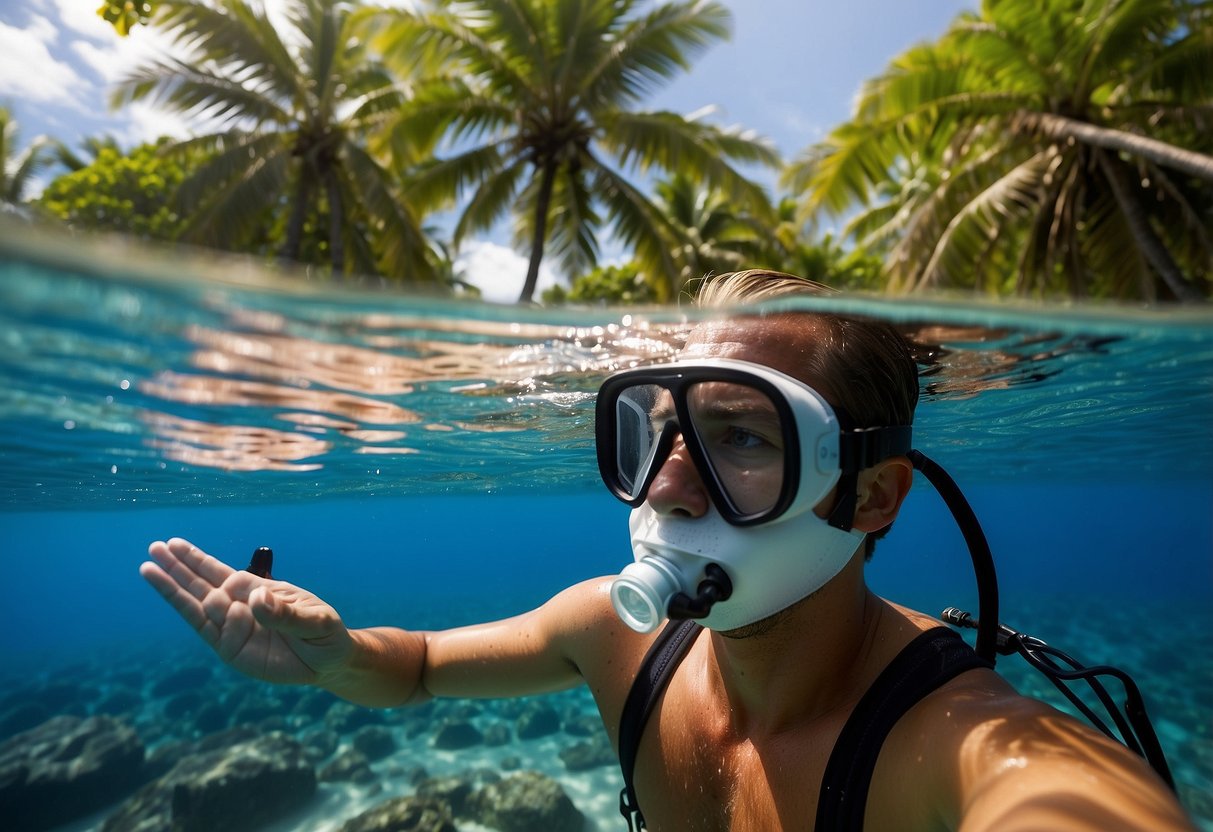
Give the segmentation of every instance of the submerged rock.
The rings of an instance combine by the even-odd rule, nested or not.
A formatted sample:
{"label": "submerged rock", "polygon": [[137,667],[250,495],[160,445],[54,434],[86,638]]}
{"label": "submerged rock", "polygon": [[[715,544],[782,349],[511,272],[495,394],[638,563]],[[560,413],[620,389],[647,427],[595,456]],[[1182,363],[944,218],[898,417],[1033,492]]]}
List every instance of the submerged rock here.
{"label": "submerged rock", "polygon": [[524,771],[488,785],[473,795],[469,802],[469,814],[479,823],[504,832],[532,832],[537,829],[546,832],[582,832],[585,820],[558,782],[538,772]]}
{"label": "submerged rock", "polygon": [[345,749],[336,755],[332,761],[319,771],[319,779],[324,782],[351,782],[359,784],[368,784],[376,781],[376,776],[366,755],[355,749]]}
{"label": "submerged rock", "polygon": [[446,776],[448,777],[428,778],[416,784],[416,792],[418,796],[434,798],[441,801],[448,806],[455,817],[463,816],[467,813],[469,799],[473,792],[474,785],[471,779],[461,776]]}
{"label": "submerged rock", "polygon": [[313,796],[316,788],[315,773],[306,756],[304,747],[296,740],[283,734],[269,734],[231,746],[184,757],[166,774],[142,788],[105,821],[102,832],[158,832],[170,829],[174,832],[247,832],[291,813]]}
{"label": "submerged rock", "polygon": [[468,721],[446,721],[437,731],[432,741],[433,746],[440,749],[455,750],[482,744],[483,736],[478,728]]}
{"label": "submerged rock", "polygon": [[214,670],[208,665],[194,665],[179,669],[159,679],[152,687],[152,695],[156,697],[165,697],[188,691],[195,691],[206,686],[211,680]]}
{"label": "submerged rock", "polygon": [[582,741],[560,751],[559,756],[568,771],[582,771],[601,766],[613,766],[617,764],[616,754],[605,738],[599,737],[593,739]]}
{"label": "submerged rock", "polygon": [[382,710],[356,706],[346,702],[338,702],[327,709],[324,719],[327,727],[341,734],[351,733],[363,727],[370,725],[382,725],[386,719]]}
{"label": "submerged rock", "polygon": [[560,716],[554,708],[546,704],[534,704],[521,714],[516,723],[517,736],[521,740],[533,739],[553,734],[561,730]]}
{"label": "submerged rock", "polygon": [[566,718],[563,723],[564,731],[571,736],[586,737],[591,737],[602,735],[604,730],[600,716],[588,714],[578,714]]}
{"label": "submerged rock", "polygon": [[135,788],[143,775],[144,747],[132,727],[108,715],[83,719],[72,716],[59,716],[0,744],[0,817],[7,829],[41,830],[90,814]]}
{"label": "submerged rock", "polygon": [[506,725],[498,722],[494,722],[487,726],[483,734],[484,744],[490,747],[498,747],[507,745],[514,740],[510,728]]}
{"label": "submerged rock", "polygon": [[434,798],[409,796],[396,798],[385,802],[353,818],[341,825],[339,832],[457,832],[449,807],[441,801]]}
{"label": "submerged rock", "polygon": [[52,710],[42,703],[34,702],[26,702],[14,706],[4,711],[0,716],[0,738],[9,737],[34,728],[48,720],[53,716]]}
{"label": "submerged rock", "polygon": [[301,739],[305,746],[306,752],[313,763],[318,763],[330,757],[337,751],[341,739],[336,732],[326,729],[315,729],[306,733]]}
{"label": "submerged rock", "polygon": [[352,738],[352,744],[354,748],[366,755],[369,760],[374,761],[380,760],[392,754],[398,747],[391,731],[381,726],[365,726],[357,731]]}
{"label": "submerged rock", "polygon": [[119,716],[131,714],[139,709],[143,704],[142,696],[130,688],[124,687],[115,687],[103,698],[94,705],[93,712],[97,715],[106,715]]}

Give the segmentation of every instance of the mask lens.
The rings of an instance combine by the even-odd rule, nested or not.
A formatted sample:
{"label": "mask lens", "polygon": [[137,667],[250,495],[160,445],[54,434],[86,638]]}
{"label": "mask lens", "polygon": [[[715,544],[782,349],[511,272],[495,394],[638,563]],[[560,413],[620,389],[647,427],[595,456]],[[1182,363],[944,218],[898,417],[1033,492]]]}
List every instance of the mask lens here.
{"label": "mask lens", "polygon": [[[658,411],[658,405],[663,400],[668,403],[670,397],[661,386],[652,384],[629,387],[621,392],[616,401],[616,465],[619,483],[633,499],[639,498],[639,490],[644,487],[648,470],[653,461],[661,426],[667,416]],[[659,421],[654,425],[655,413]]]}
{"label": "mask lens", "polygon": [[780,412],[765,393],[744,384],[710,381],[693,384],[687,391],[687,403],[692,429],[720,487],[738,512],[749,515],[771,510],[778,502],[784,482],[786,444]]}

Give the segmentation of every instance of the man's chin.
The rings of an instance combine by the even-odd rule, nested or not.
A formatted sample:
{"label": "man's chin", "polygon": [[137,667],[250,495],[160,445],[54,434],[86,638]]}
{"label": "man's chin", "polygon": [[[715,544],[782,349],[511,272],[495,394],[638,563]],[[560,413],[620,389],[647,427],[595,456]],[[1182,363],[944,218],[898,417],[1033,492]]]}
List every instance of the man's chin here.
{"label": "man's chin", "polygon": [[760,620],[738,628],[718,632],[722,637],[735,640],[748,639],[764,636],[777,628],[782,621],[789,616],[790,607]]}

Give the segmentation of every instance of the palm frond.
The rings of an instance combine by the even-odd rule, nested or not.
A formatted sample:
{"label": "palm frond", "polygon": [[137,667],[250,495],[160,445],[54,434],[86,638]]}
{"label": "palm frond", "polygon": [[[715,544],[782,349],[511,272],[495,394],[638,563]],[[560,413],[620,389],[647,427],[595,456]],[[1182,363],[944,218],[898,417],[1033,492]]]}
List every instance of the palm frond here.
{"label": "palm frond", "polygon": [[243,168],[240,175],[215,183],[195,205],[181,234],[183,240],[203,243],[219,247],[231,246],[232,241],[246,239],[252,230],[262,226],[262,217],[273,208],[288,186],[290,157],[283,152],[257,158],[252,164]]}
{"label": "palm frond", "polygon": [[599,143],[614,155],[624,167],[632,166],[642,171],[655,167],[668,171],[682,171],[699,178],[756,211],[771,213],[769,199],[762,187],[734,168],[722,152],[724,144],[736,153],[748,151],[748,161],[777,159],[770,148],[761,141],[734,134],[730,136],[712,126],[690,121],[679,115],[667,112],[629,112],[616,111],[600,120]]}
{"label": "palm frond", "polygon": [[678,270],[670,254],[668,242],[673,236],[661,211],[640,191],[629,183],[627,179],[598,160],[592,159],[591,187],[606,208],[607,217],[621,242],[633,251],[647,277],[659,291],[662,300],[672,299],[682,288],[678,284]]}
{"label": "palm frond", "polygon": [[444,159],[436,158],[410,171],[406,191],[410,202],[428,210],[450,206],[461,194],[479,182],[494,178],[506,167],[525,169],[521,164],[507,164],[509,160],[505,153],[508,149],[508,142],[499,142],[471,148],[457,155]]}
{"label": "palm frond", "polygon": [[[468,203],[461,213],[453,234],[456,245],[462,242],[469,234],[488,230],[515,202],[520,182],[526,174],[526,167],[519,165],[502,166],[479,178],[480,182]],[[517,208],[524,211],[526,203],[520,203]]]}
{"label": "palm frond", "polygon": [[606,106],[613,107],[635,102],[656,89],[659,83],[688,68],[690,59],[712,45],[728,38],[731,31],[732,19],[728,10],[719,3],[692,0],[688,2],[660,4],[647,14],[627,22],[614,39],[610,49],[603,52],[598,63],[588,68],[582,82],[583,100],[590,111]]}
{"label": "palm frond", "polygon": [[[188,215],[205,210],[205,206],[213,202],[213,195],[230,189],[243,178],[250,176],[250,160],[260,160],[261,165],[269,158],[289,158],[290,142],[282,133],[248,133],[237,129],[221,134],[214,134],[169,145],[163,152],[186,159],[199,152],[207,160],[191,173],[178,187],[175,198],[178,213]],[[257,208],[268,208],[277,202],[280,194],[273,193]]]}
{"label": "palm frond", "polygon": [[356,198],[349,205],[362,214],[373,229],[373,236],[384,275],[409,282],[431,282],[435,276],[433,267],[428,258],[429,241],[404,195],[396,191],[392,175],[360,147],[352,144],[346,151],[351,194]]}
{"label": "palm frond", "polygon": [[1013,168],[989,187],[980,192],[955,214],[942,235],[917,284],[910,286],[911,290],[922,287],[965,280],[949,281],[948,276],[960,278],[976,259],[990,239],[997,238],[1007,222],[1023,215],[1035,202],[1041,180],[1056,152],[1050,148],[1040,152]]}
{"label": "palm frond", "polygon": [[509,105],[492,96],[474,91],[457,79],[442,79],[416,88],[415,94],[401,109],[391,131],[393,144],[399,154],[418,156],[431,152],[443,137],[448,137],[451,143],[476,142],[515,123],[515,112]]}
{"label": "palm frond", "polygon": [[255,85],[264,85],[283,99],[299,99],[302,92],[297,81],[299,74],[295,61],[263,8],[253,6],[243,0],[224,0],[216,5],[202,0],[162,0],[159,4],[156,25],[166,30],[176,46],[190,53],[188,61],[199,66],[212,62],[223,66],[230,77]]}
{"label": "palm frond", "polygon": [[549,3],[536,3],[523,0],[476,0],[476,12],[459,19],[468,21],[468,28],[484,35],[490,35],[496,46],[495,53],[505,58],[516,74],[528,78],[528,86],[534,86],[552,77],[554,60],[552,36],[546,18],[550,14]]}
{"label": "palm frond", "polygon": [[132,101],[148,99],[153,103],[186,116],[224,121],[247,121],[250,125],[270,123],[284,124],[291,122],[291,114],[280,107],[277,101],[242,83],[198,68],[187,62],[169,59],[149,63],[134,71],[115,86],[111,98],[111,105],[117,107]]}

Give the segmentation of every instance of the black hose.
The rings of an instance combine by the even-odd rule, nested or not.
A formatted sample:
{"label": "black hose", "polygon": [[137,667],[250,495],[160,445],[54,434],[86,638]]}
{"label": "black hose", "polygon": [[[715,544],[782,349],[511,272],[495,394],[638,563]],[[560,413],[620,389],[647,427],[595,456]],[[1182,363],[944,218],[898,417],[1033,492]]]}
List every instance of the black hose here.
{"label": "black hose", "polygon": [[994,664],[996,658],[999,614],[999,598],[996,571],[990,547],[973,510],[955,482],[939,465],[917,450],[910,450],[907,455],[915,468],[924,474],[940,494],[956,521],[968,546],[976,577],[979,605],[977,635],[975,649],[979,656]]}

